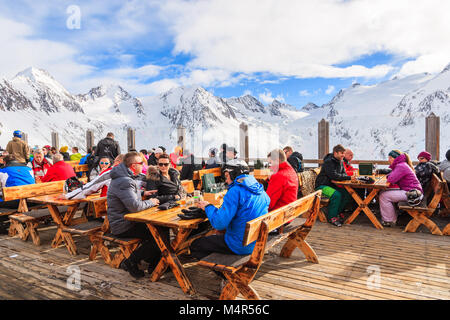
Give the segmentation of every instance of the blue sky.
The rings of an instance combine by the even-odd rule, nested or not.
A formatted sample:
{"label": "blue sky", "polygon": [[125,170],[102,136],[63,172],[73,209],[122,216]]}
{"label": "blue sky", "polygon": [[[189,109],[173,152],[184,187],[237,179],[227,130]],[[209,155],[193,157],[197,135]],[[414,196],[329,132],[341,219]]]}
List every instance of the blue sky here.
{"label": "blue sky", "polygon": [[446,13],[450,11],[449,2],[444,0],[419,1],[413,6],[406,0],[389,1],[287,0],[234,0],[102,1],[12,1],[0,0],[0,29],[9,31],[0,34],[0,42],[5,46],[0,53],[0,77],[11,78],[18,72],[30,66],[46,69],[72,93],[83,93],[100,84],[118,83],[135,96],[155,95],[176,86],[202,86],[216,95],[226,97],[251,94],[267,105],[275,98],[300,108],[310,101],[319,105],[327,102],[340,90],[348,87],[355,82],[370,85],[398,76],[404,76],[421,72],[438,72],[450,62],[450,44],[446,37],[450,31],[450,23]]}

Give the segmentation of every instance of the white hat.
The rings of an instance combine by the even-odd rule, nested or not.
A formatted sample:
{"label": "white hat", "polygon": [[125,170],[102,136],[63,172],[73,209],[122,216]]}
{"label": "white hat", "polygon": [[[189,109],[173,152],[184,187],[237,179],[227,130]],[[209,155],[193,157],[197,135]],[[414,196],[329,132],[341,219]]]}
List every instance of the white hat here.
{"label": "white hat", "polygon": [[163,150],[160,148],[156,148],[154,152],[155,153],[163,153]]}

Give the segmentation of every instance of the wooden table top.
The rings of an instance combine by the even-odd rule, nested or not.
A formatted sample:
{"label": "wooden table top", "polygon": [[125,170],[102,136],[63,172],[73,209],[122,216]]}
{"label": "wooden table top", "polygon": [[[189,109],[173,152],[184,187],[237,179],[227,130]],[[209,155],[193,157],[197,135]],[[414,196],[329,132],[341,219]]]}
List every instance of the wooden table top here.
{"label": "wooden table top", "polygon": [[57,198],[63,194],[61,193],[57,193],[55,194],[54,194],[39,196],[28,198],[27,197],[27,201],[52,205],[61,206],[70,206],[78,203],[87,202],[93,199],[101,197],[99,193],[93,194],[83,199],[70,200],[64,199],[59,199]]}
{"label": "wooden table top", "polygon": [[360,188],[381,189],[385,189],[389,188],[389,186],[387,182],[386,175],[373,175],[369,177],[374,178],[375,182],[375,183],[371,184],[362,182],[363,181],[352,182],[351,180],[339,181],[332,180],[333,183],[337,185],[344,185],[356,188]]}
{"label": "wooden table top", "polygon": [[177,214],[182,214],[181,210],[188,208],[185,206],[179,206],[171,209],[165,210],[161,210],[156,206],[136,213],[127,214],[123,217],[127,220],[137,222],[149,223],[162,226],[174,228],[181,228],[196,229],[199,224],[207,219],[200,219],[184,220],[178,217]]}

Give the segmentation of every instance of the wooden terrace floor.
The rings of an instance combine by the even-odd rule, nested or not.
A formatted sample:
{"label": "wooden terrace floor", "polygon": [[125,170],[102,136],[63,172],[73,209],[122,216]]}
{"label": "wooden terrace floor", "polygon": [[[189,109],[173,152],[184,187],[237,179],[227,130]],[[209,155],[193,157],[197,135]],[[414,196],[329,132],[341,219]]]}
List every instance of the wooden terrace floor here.
{"label": "wooden terrace floor", "polygon": [[[320,264],[312,264],[306,261],[300,251],[296,250],[290,259],[278,258],[279,246],[272,249],[265,257],[265,261],[252,284],[263,299],[407,299],[450,299],[450,237],[430,235],[427,231],[411,234],[402,233],[402,227],[380,230],[376,230],[365,217],[360,215],[352,225],[339,228],[317,221],[308,238],[309,243],[315,250],[319,258]],[[127,272],[109,267],[99,258],[95,261],[88,261],[90,242],[85,238],[76,238],[80,254],[71,257],[65,247],[51,248],[50,242],[56,231],[56,227],[50,226],[40,230],[42,242],[41,247],[4,235],[0,236],[0,299],[218,299],[220,280],[213,272],[197,266],[191,259],[181,259],[197,292],[195,296],[185,296],[171,273],[167,273],[159,282],[151,283],[147,273],[145,278],[135,281]],[[70,275],[68,266],[77,266],[81,272],[81,287],[80,291],[68,289],[67,280]],[[379,287],[376,281],[377,274],[374,270],[379,272]]]}

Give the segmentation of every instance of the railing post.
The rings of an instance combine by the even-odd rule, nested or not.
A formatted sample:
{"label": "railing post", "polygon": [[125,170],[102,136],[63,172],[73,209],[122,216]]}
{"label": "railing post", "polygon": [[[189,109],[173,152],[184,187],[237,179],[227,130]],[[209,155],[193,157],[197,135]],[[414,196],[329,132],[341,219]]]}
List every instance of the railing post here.
{"label": "railing post", "polygon": [[322,119],[318,124],[318,158],[319,160],[324,158],[329,152],[329,122],[324,119]]}
{"label": "railing post", "polygon": [[22,132],[22,139],[28,146],[28,134],[24,132]]}
{"label": "railing post", "polygon": [[92,130],[87,130],[86,133],[86,152],[94,146],[94,134]]}
{"label": "railing post", "polygon": [[249,160],[249,142],[248,129],[248,125],[243,122],[242,122],[239,127],[240,151],[240,158],[245,160],[248,164]]}
{"label": "railing post", "polygon": [[57,132],[52,132],[51,135],[51,139],[52,147],[55,147],[59,152],[59,137]]}
{"label": "railing post", "polygon": [[433,112],[425,119],[425,150],[431,154],[433,160],[439,161],[440,137],[440,117],[436,116]]}
{"label": "railing post", "polygon": [[179,125],[177,128],[177,146],[180,146],[184,152],[185,149],[186,143],[186,138],[185,133],[186,135],[185,129],[183,126]]}
{"label": "railing post", "polygon": [[127,133],[127,140],[128,152],[130,152],[130,150],[135,149],[135,130],[131,128],[128,128]]}

